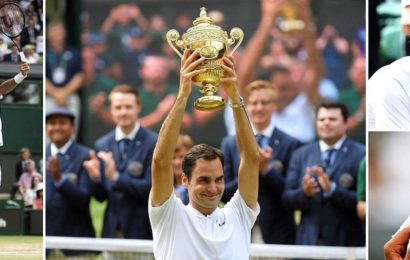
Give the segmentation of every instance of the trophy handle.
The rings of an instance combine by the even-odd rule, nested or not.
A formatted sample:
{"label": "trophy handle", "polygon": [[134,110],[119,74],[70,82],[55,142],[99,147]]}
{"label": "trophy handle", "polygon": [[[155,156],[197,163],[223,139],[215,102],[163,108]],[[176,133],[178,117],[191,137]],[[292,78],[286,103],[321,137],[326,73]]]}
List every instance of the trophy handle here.
{"label": "trophy handle", "polygon": [[[180,35],[178,31],[174,29],[172,29],[168,31],[166,35],[167,41],[171,48],[177,53],[180,58],[182,58],[183,55],[182,54],[175,46],[176,45],[178,47],[182,49],[184,49],[184,45],[182,41],[180,40],[179,39]],[[174,44],[175,42],[175,45]]]}
{"label": "trophy handle", "polygon": [[228,39],[228,45],[231,46],[237,41],[237,43],[229,55],[233,55],[233,54],[239,46],[243,40],[244,35],[243,31],[239,28],[237,27],[235,27],[231,29],[230,34],[231,38]]}

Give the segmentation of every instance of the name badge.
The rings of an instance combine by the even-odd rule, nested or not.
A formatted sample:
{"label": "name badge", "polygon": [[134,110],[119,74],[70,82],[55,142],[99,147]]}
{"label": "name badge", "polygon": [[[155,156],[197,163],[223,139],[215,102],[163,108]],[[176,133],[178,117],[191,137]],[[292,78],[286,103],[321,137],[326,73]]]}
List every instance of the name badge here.
{"label": "name badge", "polygon": [[62,67],[58,67],[54,69],[52,74],[53,82],[56,84],[61,84],[65,81],[66,77],[66,74]]}

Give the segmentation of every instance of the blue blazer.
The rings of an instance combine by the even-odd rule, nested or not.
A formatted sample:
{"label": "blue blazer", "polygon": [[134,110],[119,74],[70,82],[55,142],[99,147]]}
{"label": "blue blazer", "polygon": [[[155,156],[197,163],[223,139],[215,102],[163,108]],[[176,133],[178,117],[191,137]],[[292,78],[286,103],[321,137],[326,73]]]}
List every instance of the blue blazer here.
{"label": "blue blazer", "polygon": [[147,129],[141,127],[134,138],[129,145],[127,152],[127,159],[123,161],[120,160],[119,144],[115,141],[115,131],[110,132],[96,141],[95,151],[111,151],[114,157],[119,177],[116,182],[112,182],[105,179],[104,174],[104,170],[102,171],[103,189],[96,197],[100,202],[107,199],[108,203],[105,214],[102,237],[116,238],[116,231],[120,230],[125,238],[142,239],[152,239],[152,233],[148,216],[148,199],[151,186],[151,169],[152,157],[157,138],[157,134]]}
{"label": "blue blazer", "polygon": [[[90,179],[88,174],[83,166],[83,162],[89,159],[89,148],[73,142],[63,157],[59,160],[61,172],[65,179],[60,186],[56,186],[55,180],[47,169],[46,174],[46,236],[96,237],[90,216],[89,207],[90,199],[96,187]],[[47,161],[51,157],[50,144],[46,150],[46,155]]]}
{"label": "blue blazer", "polygon": [[[257,220],[261,228],[263,238],[265,243],[280,244],[295,244],[295,235],[296,229],[292,211],[284,207],[281,200],[281,195],[284,190],[286,174],[290,158],[294,150],[298,148],[300,144],[298,140],[288,135],[277,128],[275,128],[269,141],[269,145],[273,150],[269,171],[259,177],[259,189],[258,200],[261,210]],[[221,149],[225,156],[224,172],[225,178],[225,191],[222,200],[225,202],[229,201],[237,189],[237,177],[240,161],[238,148],[237,148],[235,136],[226,136],[222,142]]]}
{"label": "blue blazer", "polygon": [[365,155],[365,146],[347,138],[338,151],[331,167],[327,173],[331,181],[335,183],[336,187],[334,191],[329,197],[325,197],[321,191],[311,198],[304,195],[303,190],[302,183],[306,168],[315,165],[322,166],[320,147],[318,141],[304,146],[299,149],[293,154],[287,174],[285,191],[283,195],[283,200],[286,205],[293,209],[299,209],[302,211],[301,222],[297,230],[297,244],[304,245],[317,245],[319,240],[329,246],[364,246],[365,238],[365,233],[356,212],[357,197],[356,192],[357,176],[361,160]]}

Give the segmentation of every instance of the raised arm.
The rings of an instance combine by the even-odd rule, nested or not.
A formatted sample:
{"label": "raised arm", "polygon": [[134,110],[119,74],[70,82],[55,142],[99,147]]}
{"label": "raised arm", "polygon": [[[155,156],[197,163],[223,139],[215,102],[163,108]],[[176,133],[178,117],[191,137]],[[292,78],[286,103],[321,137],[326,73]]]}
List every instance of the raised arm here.
{"label": "raised arm", "polygon": [[205,59],[201,58],[195,61],[195,60],[199,55],[196,50],[191,56],[190,52],[186,50],[181,61],[180,78],[180,88],[175,102],[164,122],[159,133],[156,147],[154,151],[152,163],[152,185],[151,202],[153,207],[157,207],[163,204],[171,195],[173,191],[173,182],[172,159],[181,127],[183,117],[189,96],[191,94],[192,86],[192,77],[198,74],[206,71],[206,69],[199,70],[195,68]]}
{"label": "raised arm", "polygon": [[20,73],[19,73],[13,78],[7,80],[0,84],[0,95],[4,95],[7,94],[15,89],[17,85],[21,83],[25,78],[27,75],[30,68],[27,62],[21,62],[20,65]]}
{"label": "raised arm", "polygon": [[271,30],[274,24],[275,18],[278,11],[282,4],[285,3],[285,0],[261,0],[261,19],[256,30],[254,34],[247,44],[244,52],[242,60],[247,61],[241,63],[238,67],[238,84],[240,88],[241,94],[244,90],[244,87],[250,82],[252,77],[255,72],[255,68],[258,68],[258,63],[263,53],[264,47],[268,39],[270,30]]}
{"label": "raised arm", "polygon": [[242,197],[250,208],[255,208],[257,204],[259,182],[259,156],[258,147],[247,115],[242,101],[241,102],[237,84],[237,78],[234,69],[233,57],[224,57],[225,65],[222,65],[225,71],[225,75],[221,80],[221,86],[227,94],[230,100],[233,111],[235,123],[237,143],[241,159],[238,172],[238,188]]}

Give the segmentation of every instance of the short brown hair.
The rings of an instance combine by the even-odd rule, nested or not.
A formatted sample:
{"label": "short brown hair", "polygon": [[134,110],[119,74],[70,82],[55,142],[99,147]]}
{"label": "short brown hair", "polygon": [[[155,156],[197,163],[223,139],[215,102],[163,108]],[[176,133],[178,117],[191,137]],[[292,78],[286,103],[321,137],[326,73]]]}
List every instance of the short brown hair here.
{"label": "short brown hair", "polygon": [[218,149],[206,144],[200,144],[193,146],[187,153],[184,157],[182,164],[182,168],[184,173],[188,178],[188,180],[191,180],[193,170],[196,165],[197,160],[202,159],[206,160],[207,161],[212,161],[216,159],[219,159],[222,165],[223,168],[224,164],[224,156],[222,152]]}
{"label": "short brown hair", "polygon": [[248,98],[254,90],[265,89],[269,90],[272,94],[272,96],[275,100],[276,96],[276,93],[272,86],[271,82],[263,80],[255,80],[247,85],[245,88],[245,96],[243,97]]}
{"label": "short brown hair", "polygon": [[111,104],[112,95],[115,93],[131,94],[135,96],[136,98],[137,105],[140,105],[140,96],[138,91],[134,88],[129,85],[125,84],[120,84],[113,88],[110,93],[108,98]]}

